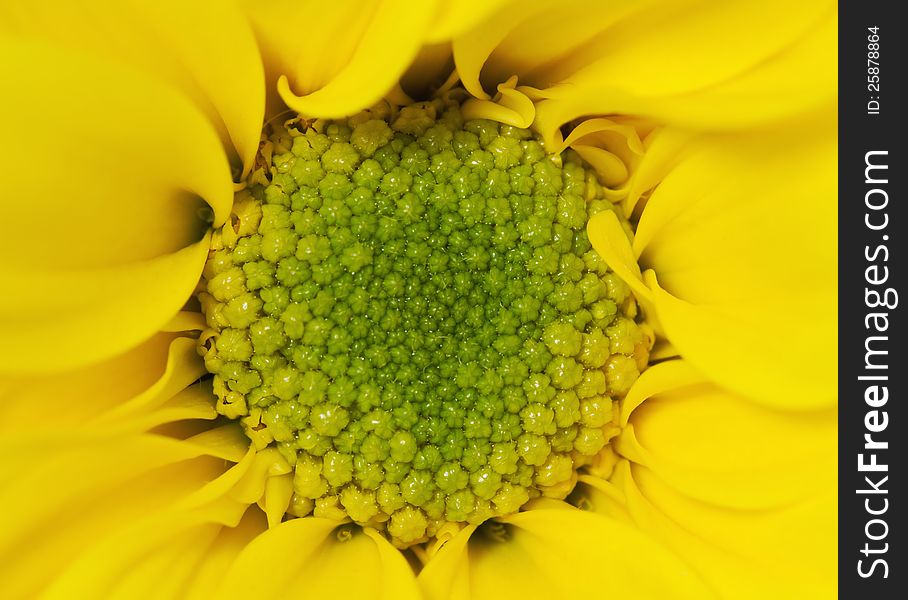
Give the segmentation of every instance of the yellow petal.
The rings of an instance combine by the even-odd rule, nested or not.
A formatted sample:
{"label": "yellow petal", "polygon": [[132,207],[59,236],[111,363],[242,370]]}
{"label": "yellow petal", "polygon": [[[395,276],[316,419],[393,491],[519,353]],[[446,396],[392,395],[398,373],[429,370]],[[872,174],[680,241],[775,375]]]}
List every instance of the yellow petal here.
{"label": "yellow petal", "polygon": [[627,425],[631,415],[635,409],[648,399],[662,393],[681,389],[687,386],[703,383],[704,379],[684,360],[670,360],[659,364],[652,365],[640,375],[624,398],[620,402],[619,425],[623,427]]}
{"label": "yellow petal", "polygon": [[268,82],[277,81],[280,96],[289,107],[303,115],[330,118],[350,115],[375,103],[391,90],[419,51],[427,28],[432,23],[436,3],[407,0],[374,0],[365,3],[353,0],[340,0],[329,5],[311,0],[305,1],[285,0],[265,3],[246,2],[246,9],[258,37],[265,61]]}
{"label": "yellow petal", "polygon": [[[250,26],[234,3],[215,0],[197,0],[189,3],[176,0],[162,0],[154,2],[92,0],[76,3],[59,0],[50,0],[41,4],[21,2],[4,3],[0,11],[0,32],[4,28],[16,34],[46,40],[63,47],[87,50],[106,60],[116,60],[163,82],[189,99],[201,110],[218,133],[224,148],[248,172],[258,146],[264,107],[264,80],[262,64]],[[139,126],[156,111],[146,112],[136,105],[131,122]]]}
{"label": "yellow petal", "polygon": [[[593,510],[620,518],[628,516],[638,526],[684,558],[723,597],[760,598],[781,593],[788,598],[832,595],[836,579],[836,416],[834,412],[808,414],[773,411],[710,385],[683,361],[674,360],[652,366],[640,377],[622,404],[621,423],[630,423],[613,445],[631,461],[620,460],[609,482],[583,475],[577,497]],[[616,499],[616,489],[625,497]]]}
{"label": "yellow petal", "polygon": [[836,469],[836,413],[832,410],[813,413],[788,413],[767,408],[696,378],[695,374],[679,360],[652,366],[638,381],[641,389],[631,391],[622,408],[622,419],[630,412],[629,425],[615,442],[618,452],[647,468],[662,480],[689,496],[711,504],[751,510],[766,509],[788,504],[834,485]]}
{"label": "yellow petal", "polygon": [[[0,147],[0,158],[10,174],[0,203],[11,224],[0,241],[0,254],[4,267],[62,269],[122,265],[172,252],[199,240],[207,224],[199,214],[206,201],[214,209],[218,223],[228,217],[233,194],[228,165],[211,123],[181,94],[147,76],[90,55],[0,36],[0,69],[9,89],[0,102],[0,127],[6,140],[16,140]],[[16,59],[27,54],[28,62]]]}
{"label": "yellow petal", "polygon": [[155,436],[84,430],[78,433],[56,433],[52,435],[7,435],[0,442],[0,472],[4,473],[0,499],[4,509],[0,515],[0,576],[4,583],[4,594],[10,597],[32,597],[97,542],[166,507],[193,493],[208,481],[218,477],[226,468],[223,460],[203,455],[199,446]]}
{"label": "yellow petal", "polygon": [[596,251],[606,262],[611,270],[624,280],[638,295],[649,298],[649,290],[643,285],[642,276],[627,233],[615,213],[609,210],[600,212],[591,217],[588,227],[588,233],[590,241]]}
{"label": "yellow petal", "polygon": [[268,478],[263,492],[264,496],[258,503],[266,515],[268,527],[273,528],[280,524],[290,504],[294,492],[293,485],[293,477],[290,473]]}
{"label": "yellow petal", "polygon": [[463,105],[462,111],[465,119],[487,119],[492,120],[523,129],[529,128],[535,117],[535,107],[533,103],[521,89],[516,88],[516,78],[512,78],[498,86],[498,94],[491,100],[478,99],[474,98],[466,101]]}
{"label": "yellow petal", "polygon": [[[191,511],[203,508],[211,512],[218,512],[214,508],[225,499],[232,500],[231,493],[235,488],[246,476],[255,464],[256,452],[247,441],[245,455],[242,449],[242,443],[238,443],[236,448],[232,449],[237,455],[225,457],[221,454],[221,458],[234,463],[216,479],[207,482],[177,505],[178,510]],[[201,442],[198,435],[187,441],[192,444],[200,444],[208,450],[215,450],[210,453],[214,456],[219,456],[217,447],[212,448],[211,437],[223,438],[227,432],[235,431],[242,435],[240,428],[235,426],[229,429],[225,427],[208,430],[205,435],[210,439]]]}
{"label": "yellow petal", "polygon": [[[572,130],[564,142],[564,147],[572,147],[598,174],[601,182],[613,190],[618,189],[627,181],[630,174],[636,167],[644,153],[644,147],[640,133],[633,125],[624,123],[617,119],[598,118],[585,120]],[[606,196],[614,200],[623,198],[625,194]]]}
{"label": "yellow petal", "polygon": [[698,370],[721,385],[772,406],[807,409],[830,406],[836,398],[837,222],[835,187],[836,152],[833,127],[824,119],[825,128],[808,127],[750,135],[713,138],[674,167],[649,198],[637,228],[633,249],[644,269],[658,323],[675,348]]}
{"label": "yellow petal", "polygon": [[210,382],[199,382],[199,384],[184,388],[159,406],[155,406],[146,413],[129,420],[128,425],[137,429],[148,431],[164,424],[190,420],[204,420],[208,421],[216,419],[218,415],[214,407],[215,399]]}
{"label": "yellow petal", "polygon": [[[5,376],[0,379],[0,396],[5,410],[0,425],[0,432],[21,431],[26,422],[30,431],[46,429],[68,429],[105,414],[155,385],[168,368],[170,349],[178,338],[172,334],[158,334],[133,350],[109,360],[84,368],[71,371],[29,377],[23,376]],[[39,409],[41,418],[34,418]]]}
{"label": "yellow petal", "polygon": [[[204,513],[189,513],[164,509],[142,516],[118,530],[99,532],[98,539],[88,543],[75,559],[51,584],[41,597],[63,599],[89,597],[117,599],[144,598],[159,598],[164,599],[182,597],[190,589],[204,583],[195,581],[199,571],[205,572],[205,566],[211,556],[222,568],[227,559],[235,557],[240,545],[260,530],[258,519],[242,519],[246,507],[242,507],[226,526]],[[222,543],[229,545],[226,551],[215,547]],[[215,588],[209,587],[206,591],[210,596]],[[230,532],[236,526],[239,532]]]}
{"label": "yellow petal", "polygon": [[474,585],[470,569],[471,539],[478,529],[477,525],[467,525],[452,537],[436,548],[430,560],[419,573],[418,582],[421,590],[426,600],[471,600],[476,597],[473,591]]}
{"label": "yellow petal", "polygon": [[[309,517],[287,521],[261,535],[248,545],[225,575],[218,597],[244,599],[254,597],[310,598],[329,597],[353,598],[414,599],[419,597],[412,571],[405,558],[381,536],[327,519]],[[351,576],[351,569],[355,569],[355,576]]]}
{"label": "yellow petal", "polygon": [[231,491],[231,496],[248,504],[254,503],[264,498],[267,485],[271,480],[280,478],[292,472],[292,468],[276,449],[272,447],[256,452],[253,464]]}
{"label": "yellow petal", "polygon": [[417,55],[400,78],[400,87],[412,98],[427,98],[437,91],[448,90],[458,82],[454,69],[452,51],[450,42],[441,42],[423,46]]}
{"label": "yellow petal", "polygon": [[155,259],[101,269],[83,270],[28,270],[0,265],[0,280],[14,281],[18,294],[0,296],[0,326],[4,339],[0,357],[4,370],[14,373],[29,373],[68,370],[121,353],[150,337],[176,313],[195,288],[208,252],[208,235],[184,250]]}
{"label": "yellow petal", "polygon": [[492,20],[492,16],[495,12],[504,8],[515,10],[515,0],[465,0],[457,2],[440,2],[432,26],[426,37],[428,42],[433,43],[450,40],[480,24]]}
{"label": "yellow petal", "polygon": [[679,555],[723,597],[758,599],[773,596],[797,598],[834,596],[837,578],[836,491],[834,483],[813,491],[806,497],[771,510],[741,510],[700,502],[680,494],[648,469],[623,463],[619,465],[615,484],[625,492],[628,509],[636,525]]}
{"label": "yellow petal", "polygon": [[[221,496],[201,505],[184,502],[171,505],[159,505],[120,527],[97,529],[95,535],[54,580],[43,596],[50,598],[96,597],[115,598],[157,597],[164,599],[194,594],[210,597],[230,564],[253,538],[264,529],[260,512],[228,496]],[[233,480],[232,472],[242,465],[238,465],[211,483],[216,484],[221,480]],[[205,479],[196,475],[195,484],[200,485]],[[219,568],[218,578],[213,578],[212,568]],[[199,500],[199,494],[192,494],[192,498]]]}
{"label": "yellow petal", "polygon": [[65,600],[71,598],[88,597],[113,599],[144,598],[176,598],[190,579],[196,564],[202,560],[221,530],[220,524],[190,521],[171,515],[156,515],[160,518],[142,520],[129,526],[122,532],[82,551],[72,565],[51,583],[50,587],[42,594],[43,598]]}
{"label": "yellow petal", "polygon": [[214,428],[206,426],[203,431],[184,440],[199,448],[206,454],[218,457],[234,463],[239,463],[248,453],[251,446],[250,441],[245,435],[241,426],[235,421],[229,421],[226,423]]}
{"label": "yellow petal", "polygon": [[177,313],[194,288],[206,256],[205,222],[198,213],[205,200],[214,208],[217,219],[226,219],[233,198],[228,165],[214,129],[201,112],[185,98],[160,82],[75,50],[62,51],[30,42],[0,38],[0,69],[11,90],[1,100],[0,129],[17,143],[0,148],[0,159],[17,177],[9,180],[0,204],[13,227],[0,239],[0,279],[17,292],[2,297],[3,370],[13,372],[69,369],[114,356],[144,341]]}
{"label": "yellow petal", "polygon": [[626,215],[633,215],[643,195],[653,189],[681,160],[695,137],[687,131],[666,127],[662,127],[653,131],[643,140],[644,146],[644,151],[642,156],[636,164],[626,188],[626,195],[622,201],[622,206]]}
{"label": "yellow petal", "polygon": [[236,558],[254,538],[264,532],[267,526],[264,515],[259,510],[248,510],[237,527],[227,528],[222,528],[217,539],[213,541],[203,560],[198,563],[192,581],[185,591],[186,598],[190,600],[210,600],[214,591],[221,585],[224,575]]}
{"label": "yellow petal", "polygon": [[587,231],[590,242],[595,250],[602,258],[611,270],[629,286],[643,309],[649,323],[656,331],[661,332],[658,315],[652,306],[652,293],[645,283],[627,232],[614,211],[603,211],[590,218],[587,227]]}
{"label": "yellow petal", "polygon": [[183,310],[173,317],[162,329],[162,331],[169,332],[179,332],[202,331],[207,328],[204,314],[200,312]]}
{"label": "yellow petal", "polygon": [[[577,24],[575,19],[558,21],[545,12],[515,28],[490,57],[484,72],[494,81],[501,71],[520,75],[521,83],[547,89],[548,99],[540,103],[537,124],[549,137],[562,124],[580,116],[595,114],[635,114],[659,121],[706,129],[748,127],[812,110],[821,104],[834,102],[837,76],[834,62],[825,59],[836,51],[836,13],[834,3],[822,1],[803,2],[793,6],[783,0],[734,2],[691,0],[625,3],[626,14],[614,15],[600,6],[590,11],[586,24]],[[785,11],[786,19],[775,17]]]}
{"label": "yellow petal", "polygon": [[578,510],[536,509],[503,518],[500,523],[487,523],[474,533],[469,527],[442,548],[420,573],[419,581],[428,600],[456,599],[489,600],[504,598],[576,597],[680,598],[710,598],[712,594],[689,569],[674,556],[632,527],[616,520]]}
{"label": "yellow petal", "polygon": [[572,493],[570,498],[571,502],[580,509],[598,513],[620,521],[633,524],[631,516],[627,509],[624,490],[614,483],[599,477],[587,474],[581,474],[578,478],[578,485]]}
{"label": "yellow petal", "polygon": [[[187,387],[205,374],[205,368],[197,349],[197,340],[193,337],[181,337],[175,339],[171,344],[164,373],[154,384],[128,400],[119,404],[107,413],[99,417],[95,422],[102,423],[122,422],[138,416],[159,412],[155,410],[166,402],[170,403],[169,409],[178,406],[201,405],[202,410],[207,410],[204,405],[213,408],[214,398],[210,382],[200,383],[191,389]],[[157,415],[152,417],[158,424],[167,422],[167,418]]]}
{"label": "yellow petal", "polygon": [[105,487],[166,465],[191,459],[202,454],[196,446],[157,436],[116,434],[97,430],[83,430],[76,433],[32,434],[8,435],[2,441],[2,461],[5,482],[2,491],[4,528],[4,543],[11,539],[20,527],[25,527],[25,515],[48,512],[54,507],[64,507],[68,501],[80,494],[91,494]]}
{"label": "yellow petal", "polygon": [[[480,75],[489,57],[495,49],[519,23],[521,19],[527,20],[551,8],[550,3],[538,2],[524,2],[519,8],[507,5],[500,7],[489,17],[455,38],[452,43],[454,58],[458,73],[466,90],[476,98],[486,100],[490,98],[480,82]],[[512,69],[494,83],[500,83],[519,73],[516,69]]]}

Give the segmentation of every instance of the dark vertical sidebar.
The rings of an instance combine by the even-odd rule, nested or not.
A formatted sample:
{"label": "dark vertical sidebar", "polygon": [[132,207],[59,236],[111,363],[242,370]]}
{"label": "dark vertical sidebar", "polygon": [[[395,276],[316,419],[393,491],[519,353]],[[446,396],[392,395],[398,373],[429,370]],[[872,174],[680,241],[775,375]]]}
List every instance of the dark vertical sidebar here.
{"label": "dark vertical sidebar", "polygon": [[907,341],[902,302],[908,302],[905,287],[908,259],[904,250],[908,231],[908,211],[903,210],[908,164],[905,160],[906,131],[902,118],[907,108],[904,81],[908,55],[906,50],[907,24],[896,15],[896,2],[851,1],[839,2],[839,415],[839,597],[846,599],[874,599],[903,598],[908,588],[908,566],[901,560],[907,538],[904,527],[905,490],[905,384],[908,368],[901,350]]}

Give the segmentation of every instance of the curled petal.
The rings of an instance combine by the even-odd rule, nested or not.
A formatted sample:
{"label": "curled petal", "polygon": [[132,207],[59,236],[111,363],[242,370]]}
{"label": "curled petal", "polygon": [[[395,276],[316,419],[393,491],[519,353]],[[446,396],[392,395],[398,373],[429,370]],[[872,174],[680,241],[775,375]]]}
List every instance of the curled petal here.
{"label": "curled petal", "polygon": [[596,251],[603,259],[612,271],[630,287],[638,301],[647,313],[648,319],[654,328],[659,329],[658,316],[652,306],[652,293],[645,283],[627,232],[613,211],[603,211],[591,217],[587,227],[587,231],[590,242]]}
{"label": "curled petal", "polygon": [[466,101],[463,106],[462,112],[465,119],[487,119],[497,121],[515,127],[526,129],[532,124],[535,116],[535,106],[525,93],[516,87],[516,76],[498,86],[498,94],[493,98],[488,100],[472,98]]}
{"label": "curled petal", "polygon": [[[572,0],[568,2],[530,1],[517,10],[505,5],[482,24],[466,31],[453,41],[453,56],[465,88],[477,99],[489,99],[488,89],[516,75],[521,83],[541,90],[536,123],[548,143],[555,143],[560,126],[582,116],[613,114],[638,115],[652,120],[703,129],[737,129],[801,114],[834,101],[836,74],[834,61],[824,60],[835,51],[836,12],[834,3],[823,1],[803,2],[794,7],[782,0],[734,2],[707,0],[633,1],[604,5],[594,0]],[[784,11],[785,19],[775,18]]]}
{"label": "curled petal", "polygon": [[[836,16],[833,2],[802,2],[792,11],[780,0],[777,10],[762,2],[680,1],[628,3],[623,18],[604,17],[602,30],[590,35],[564,36],[571,41],[554,43],[547,61],[533,60],[521,82],[547,89],[548,99],[539,104],[537,126],[549,137],[560,125],[583,115],[608,114],[631,114],[696,129],[743,129],[802,114],[834,102],[837,76],[834,61],[825,60],[835,49]],[[509,49],[498,48],[502,65],[531,63],[521,55],[519,43],[536,47],[522,31],[535,31],[526,23],[512,34]],[[776,19],[777,11],[786,11],[787,19]],[[495,63],[495,54],[488,61]]]}
{"label": "curled petal", "polygon": [[[265,3],[247,2],[245,7],[259,40],[264,57],[268,82],[277,82],[278,91],[285,104],[302,115],[329,118],[348,116],[375,103],[391,90],[420,50],[427,28],[433,23],[436,3],[405,0],[374,0],[366,3],[350,0],[342,0],[327,5],[315,1],[277,0]],[[281,109],[274,98],[268,110],[273,114]],[[312,21],[317,14],[317,25]]]}

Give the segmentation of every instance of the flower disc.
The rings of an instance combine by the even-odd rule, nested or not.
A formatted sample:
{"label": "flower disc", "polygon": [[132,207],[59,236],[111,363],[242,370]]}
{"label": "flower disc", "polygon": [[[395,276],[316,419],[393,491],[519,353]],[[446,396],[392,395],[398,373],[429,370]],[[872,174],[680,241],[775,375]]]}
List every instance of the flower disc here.
{"label": "flower disc", "polygon": [[646,363],[651,342],[635,321],[636,306],[628,290],[591,248],[585,229],[591,214],[615,208],[603,198],[601,186],[575,153],[550,156],[532,132],[482,120],[464,121],[457,104],[439,101],[392,110],[378,108],[343,121],[291,121],[263,142],[260,168],[237,198],[233,220],[221,230],[205,270],[205,291],[199,294],[211,331],[201,346],[224,416],[242,419],[247,434],[259,448],[274,444],[294,468],[294,494],[289,513],[346,516],[357,523],[382,529],[400,547],[424,541],[446,523],[478,522],[515,511],[536,496],[566,497],[576,480],[576,471],[603,450],[611,433],[613,401],[624,394]]}

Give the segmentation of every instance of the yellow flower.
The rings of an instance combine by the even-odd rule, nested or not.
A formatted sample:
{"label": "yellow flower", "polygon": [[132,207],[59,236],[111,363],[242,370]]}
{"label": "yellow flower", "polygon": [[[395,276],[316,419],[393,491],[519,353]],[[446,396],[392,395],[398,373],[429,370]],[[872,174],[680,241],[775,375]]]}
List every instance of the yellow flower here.
{"label": "yellow flower", "polygon": [[[0,164],[4,164],[4,233],[0,238],[0,396],[5,411],[0,424],[0,594],[5,598],[162,597],[525,598],[573,596],[664,598],[824,597],[835,593],[836,479],[835,3],[822,2],[675,0],[462,3],[386,1],[175,2],[46,1],[0,3]],[[656,337],[648,369],[617,400],[606,447],[592,460],[582,460],[560,498],[540,497],[485,523],[444,522],[422,543],[398,550],[377,522],[363,528],[328,510],[297,519],[293,468],[273,443],[255,445],[237,424],[217,414],[215,387],[197,350],[213,317],[202,315],[200,279],[207,261],[230,230],[247,183],[267,172],[260,149],[263,122],[272,133],[296,112],[308,119],[343,119],[381,103],[394,108],[444,92],[463,93],[463,116],[536,131],[550,155],[576,153],[599,175],[596,188],[636,225],[632,237],[615,211],[598,212],[588,221],[588,241],[633,294]]]}

